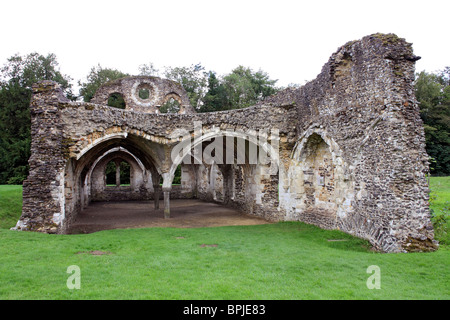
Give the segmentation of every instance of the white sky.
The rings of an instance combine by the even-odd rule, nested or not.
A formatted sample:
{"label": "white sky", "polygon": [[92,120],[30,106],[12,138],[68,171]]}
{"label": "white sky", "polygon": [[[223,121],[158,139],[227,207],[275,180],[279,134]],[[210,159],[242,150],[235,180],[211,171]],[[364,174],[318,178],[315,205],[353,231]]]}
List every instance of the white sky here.
{"label": "white sky", "polygon": [[151,62],[161,70],[165,66],[177,67],[200,63],[208,70],[212,70],[221,75],[240,65],[267,72],[272,79],[278,79],[277,85],[286,85],[290,83],[304,83],[315,78],[329,58],[340,46],[351,40],[356,40],[375,32],[394,33],[412,43],[415,54],[423,58],[416,63],[416,71],[436,71],[450,65],[449,17],[450,0],[407,1],[399,0],[355,1],[339,0],[331,1],[311,0],[307,1],[275,0],[232,0],[222,1],[183,0],[145,1],[131,0],[111,1],[85,0],[70,1],[34,0],[2,0],[0,4],[0,65],[4,64],[7,58],[17,53],[24,55],[32,52],[56,54],[62,72],[74,78],[73,84],[87,75],[91,68],[99,63],[104,67],[113,68],[133,75],[138,74],[139,65]]}

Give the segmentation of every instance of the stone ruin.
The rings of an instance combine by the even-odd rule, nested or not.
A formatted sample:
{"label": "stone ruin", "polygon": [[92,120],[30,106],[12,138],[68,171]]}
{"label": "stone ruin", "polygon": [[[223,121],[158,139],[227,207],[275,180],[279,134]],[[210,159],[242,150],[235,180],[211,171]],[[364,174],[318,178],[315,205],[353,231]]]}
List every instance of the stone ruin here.
{"label": "stone ruin", "polygon": [[[416,57],[410,44],[393,34],[375,34],[345,44],[332,55],[316,79],[299,88],[288,88],[249,108],[209,113],[196,113],[182,87],[175,82],[154,77],[132,77],[120,79],[102,86],[89,104],[66,100],[56,82],[44,81],[34,84],[30,108],[32,140],[29,175],[23,185],[23,213],[15,229],[53,233],[65,233],[78,214],[92,201],[113,200],[149,200],[149,206],[164,208],[164,216],[170,219],[170,198],[194,198],[217,202],[272,221],[301,221],[328,229],[337,229],[369,241],[378,250],[384,252],[430,251],[437,249],[430,217],[427,179],[428,159],[425,149],[425,137],[413,86]],[[126,161],[130,167],[130,185],[106,185],[105,167],[111,161]],[[111,94],[121,94],[125,103],[125,109],[112,108],[106,105]],[[179,113],[161,113],[160,108],[170,98],[179,103]],[[181,185],[172,185],[175,170],[181,166]],[[270,162],[254,156],[255,150],[271,158]],[[185,150],[189,152],[179,152],[182,141],[188,141]],[[220,141],[227,145],[222,153],[218,147]],[[198,155],[208,153],[212,156],[205,158]],[[139,95],[143,89],[148,96]]]}

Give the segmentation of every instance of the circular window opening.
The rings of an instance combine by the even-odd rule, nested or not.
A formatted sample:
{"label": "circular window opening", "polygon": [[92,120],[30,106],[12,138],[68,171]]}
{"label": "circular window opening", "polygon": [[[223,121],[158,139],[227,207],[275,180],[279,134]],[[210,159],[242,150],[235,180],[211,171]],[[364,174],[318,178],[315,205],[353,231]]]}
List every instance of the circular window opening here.
{"label": "circular window opening", "polygon": [[138,94],[141,99],[145,100],[149,99],[150,95],[150,91],[148,89],[144,88],[143,89],[139,89],[139,90]]}
{"label": "circular window opening", "polygon": [[150,99],[152,95],[153,90],[151,85],[147,83],[142,83],[138,85],[136,89],[135,96],[140,100],[141,100],[145,101]]}

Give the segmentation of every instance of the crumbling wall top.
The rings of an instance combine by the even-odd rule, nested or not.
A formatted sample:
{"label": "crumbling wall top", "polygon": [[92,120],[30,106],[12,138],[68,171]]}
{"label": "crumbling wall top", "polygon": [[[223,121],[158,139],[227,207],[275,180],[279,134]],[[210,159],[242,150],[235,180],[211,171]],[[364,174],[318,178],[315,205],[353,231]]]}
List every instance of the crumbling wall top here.
{"label": "crumbling wall top", "polygon": [[168,100],[173,99],[179,104],[179,113],[183,114],[195,112],[190,104],[188,96],[183,87],[178,83],[170,80],[157,77],[145,76],[135,76],[131,77],[127,77],[106,83],[97,90],[91,101],[92,103],[107,105],[109,97],[114,94],[120,94],[123,98],[126,105],[125,109],[147,113],[160,113],[160,107],[164,105]]}

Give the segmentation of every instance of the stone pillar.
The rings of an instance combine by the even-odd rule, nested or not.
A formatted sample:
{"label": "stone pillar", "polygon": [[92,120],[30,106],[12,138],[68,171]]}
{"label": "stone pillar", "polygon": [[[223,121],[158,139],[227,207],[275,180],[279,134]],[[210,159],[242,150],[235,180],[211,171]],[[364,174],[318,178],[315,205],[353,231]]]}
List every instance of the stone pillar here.
{"label": "stone pillar", "polygon": [[234,199],[233,195],[234,191],[233,189],[234,171],[232,165],[226,164],[227,165],[222,165],[218,168],[221,170],[223,177],[223,202],[224,204],[228,204],[230,202]]}
{"label": "stone pillar", "polygon": [[209,192],[213,200],[216,200],[216,192],[215,188],[216,180],[216,166],[213,162],[210,167],[209,184]]}
{"label": "stone pillar", "polygon": [[164,218],[166,219],[170,218],[170,194],[171,188],[163,188],[164,198]]}
{"label": "stone pillar", "polygon": [[120,161],[118,160],[115,161],[116,169],[116,186],[119,187],[120,185]]}
{"label": "stone pillar", "polygon": [[161,192],[161,188],[160,184],[161,176],[157,171],[155,168],[151,169],[151,176],[153,188],[154,202],[154,209],[159,209],[160,207],[159,203],[160,199]]}
{"label": "stone pillar", "polygon": [[71,144],[71,139],[63,136],[63,124],[60,117],[59,106],[59,101],[68,102],[58,84],[52,81],[42,81],[33,85],[33,94],[30,105],[31,123],[31,155],[29,161],[30,168],[28,177],[23,184],[23,200],[22,215],[15,228],[17,230],[39,231],[49,233],[56,233],[61,231],[65,218],[65,170],[68,154],[68,148]]}
{"label": "stone pillar", "polygon": [[159,184],[157,185],[153,185],[154,193],[154,207],[155,209],[159,209],[159,202],[160,200],[161,188]]}

